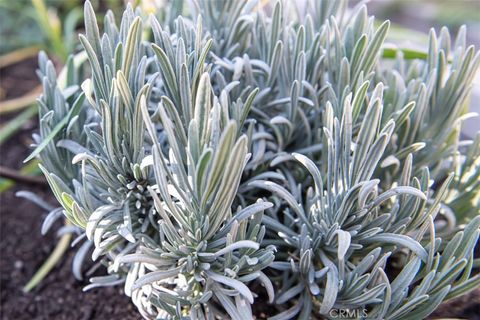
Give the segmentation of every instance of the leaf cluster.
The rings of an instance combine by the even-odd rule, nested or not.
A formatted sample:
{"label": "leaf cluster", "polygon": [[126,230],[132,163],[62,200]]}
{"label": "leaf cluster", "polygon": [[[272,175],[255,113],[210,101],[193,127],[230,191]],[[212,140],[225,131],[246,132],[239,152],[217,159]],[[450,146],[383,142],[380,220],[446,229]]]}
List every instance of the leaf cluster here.
{"label": "leaf cluster", "polygon": [[41,159],[42,168],[62,209],[51,210],[44,227],[46,231],[62,210],[80,235],[75,243],[83,242],[74,261],[74,274],[81,279],[86,254],[107,267],[108,276],[91,278],[90,288],[122,283],[143,317],[150,319],[252,319],[263,296],[272,304],[271,319],[303,319],[328,317],[332,309],[367,310],[370,319],[417,319],[426,317],[443,301],[465,293],[480,283],[474,251],[479,235],[480,134],[474,141],[459,141],[473,77],[480,63],[480,57],[473,47],[466,47],[464,27],[453,44],[447,31],[431,32],[427,58],[406,58],[399,49],[394,59],[382,55],[389,22],[377,26],[363,5],[347,11],[345,1],[308,1],[305,8],[281,1],[266,7],[247,1],[193,1],[187,12],[183,4],[175,2],[170,11],[148,17],[128,5],[118,26],[112,12],[106,14],[102,35],[89,1],[85,5],[85,35],[79,35],[84,50],[68,61],[65,71],[57,77],[50,61],[42,54],[39,60],[44,92],[39,99],[40,133],[34,137],[38,147],[31,156]]}

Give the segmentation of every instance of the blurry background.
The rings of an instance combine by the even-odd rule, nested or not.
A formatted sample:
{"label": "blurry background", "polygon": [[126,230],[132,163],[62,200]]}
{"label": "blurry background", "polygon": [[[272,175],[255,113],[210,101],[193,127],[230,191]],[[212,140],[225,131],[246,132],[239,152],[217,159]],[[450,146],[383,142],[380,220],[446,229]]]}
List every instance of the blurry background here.
{"label": "blurry background", "polygon": [[[57,235],[52,233],[42,237],[40,231],[45,212],[28,202],[15,197],[16,190],[29,189],[48,202],[54,203],[50,192],[34,161],[23,165],[23,160],[28,155],[31,136],[37,127],[37,108],[34,101],[42,90],[36,74],[38,52],[44,49],[60,71],[69,53],[79,50],[78,34],[83,28],[83,0],[0,0],[0,255],[0,319],[136,319],[138,315],[127,298],[119,293],[117,287],[81,294],[81,289],[85,284],[73,279],[70,269],[72,256],[68,251],[55,268],[31,293],[22,292],[22,288],[43,263],[55,248]],[[391,20],[392,24],[387,42],[400,43],[403,48],[410,48],[425,52],[427,47],[427,35],[430,28],[434,27],[438,33],[442,26],[447,26],[454,36],[461,25],[467,24],[468,43],[480,48],[480,0],[371,0],[367,5],[371,14],[381,21],[387,19]],[[463,298],[437,312],[435,316],[452,317],[480,314],[480,293]],[[124,8],[126,0],[91,0],[100,22],[106,9],[110,9],[119,17]],[[152,12],[166,4],[168,0],[130,0],[135,5],[141,5],[146,12]],[[478,72],[470,107],[471,111],[480,113],[480,74]],[[463,131],[464,137],[473,137],[474,133],[480,130],[480,119],[476,118],[466,121]],[[350,6],[358,5],[360,0],[352,0]],[[285,0],[299,3],[304,0]],[[269,0],[259,0],[262,4]]]}
{"label": "blurry background", "polygon": [[[462,25],[467,25],[467,43],[475,45],[477,51],[480,47],[480,0],[372,0],[367,3],[368,11],[378,19],[383,20],[389,19],[392,23],[388,40],[393,41],[396,43],[402,42],[404,47],[415,48],[424,51],[427,45],[427,36],[430,28],[435,28],[438,34],[442,26],[446,26],[450,31],[450,35],[454,36]],[[473,94],[471,98],[470,111],[480,114],[480,72],[477,72],[474,85]],[[462,131],[466,137],[472,138],[476,132],[480,130],[480,118],[476,117],[466,121]],[[361,1],[355,0],[351,4],[357,4]]]}

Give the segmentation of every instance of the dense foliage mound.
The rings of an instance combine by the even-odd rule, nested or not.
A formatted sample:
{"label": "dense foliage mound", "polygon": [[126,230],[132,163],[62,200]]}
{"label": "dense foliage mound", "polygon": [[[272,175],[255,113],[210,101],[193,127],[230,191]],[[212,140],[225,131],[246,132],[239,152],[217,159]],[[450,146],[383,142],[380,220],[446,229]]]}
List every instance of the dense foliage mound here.
{"label": "dense foliage mound", "polygon": [[473,257],[480,230],[480,134],[472,141],[461,141],[460,130],[467,111],[472,80],[480,62],[479,54],[465,43],[465,28],[460,30],[453,43],[447,30],[430,33],[428,53],[414,53],[385,44],[390,22],[377,24],[363,6],[347,10],[345,1],[310,1],[303,9],[292,2],[264,3],[204,0],[185,6],[180,1],[151,16],[127,6],[119,26],[111,11],[105,16],[101,35],[90,2],[85,3],[85,35],[79,35],[83,50],[70,58],[64,71],[57,77],[52,63],[42,54],[39,59],[44,91],[39,100],[41,132],[34,137],[42,169],[62,208],[54,210],[46,219],[45,230],[63,213],[71,224],[64,230],[80,234],[74,245],[80,246],[73,267],[76,277],[84,276],[84,260],[89,256],[107,267],[108,276],[92,278],[90,287],[122,284],[143,317],[150,319],[250,319],[266,315],[274,319],[333,318],[341,309],[354,318],[385,319],[422,319],[443,302],[480,285],[479,260]]}

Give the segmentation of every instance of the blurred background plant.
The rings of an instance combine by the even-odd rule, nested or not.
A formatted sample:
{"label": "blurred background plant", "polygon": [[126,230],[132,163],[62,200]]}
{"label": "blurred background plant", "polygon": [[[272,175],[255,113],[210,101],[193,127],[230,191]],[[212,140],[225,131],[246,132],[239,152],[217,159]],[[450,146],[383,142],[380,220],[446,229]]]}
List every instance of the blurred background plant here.
{"label": "blurred background plant", "polygon": [[[452,35],[456,34],[462,25],[466,25],[468,30],[466,37],[466,42],[479,48],[480,42],[480,1],[476,0],[423,0],[419,1],[401,0],[375,0],[368,2],[369,13],[373,15],[380,21],[388,18],[392,22],[386,42],[393,42],[399,45],[415,50],[425,48],[428,40],[428,33],[431,27],[439,32],[442,27],[447,27],[450,31]],[[475,133],[479,130],[480,124],[477,117],[466,120],[462,129],[462,133],[470,139],[474,138]],[[477,73],[474,82],[473,93],[471,98],[471,102],[480,101],[480,73]],[[470,103],[470,112],[474,112],[480,114],[480,104],[476,103]]]}
{"label": "blurred background plant", "polygon": [[[1,117],[0,140],[0,146],[22,128],[31,127],[30,121],[37,113],[37,108],[33,107],[42,87],[36,75],[37,63],[37,56],[40,50],[46,51],[50,58],[55,62],[57,71],[61,69],[67,60],[68,52],[76,52],[78,41],[77,31],[83,27],[83,1],[79,0],[60,1],[56,0],[30,0],[12,1],[0,0],[0,9],[0,68],[2,75],[0,90],[0,113]],[[5,179],[5,175],[17,179],[25,180],[23,175],[35,175],[40,173],[35,164],[29,164],[17,173],[1,168],[0,191],[4,191],[13,185],[12,179]],[[92,1],[94,8],[100,12],[105,12],[107,8],[114,11],[121,10],[125,4],[121,1],[111,1]]]}

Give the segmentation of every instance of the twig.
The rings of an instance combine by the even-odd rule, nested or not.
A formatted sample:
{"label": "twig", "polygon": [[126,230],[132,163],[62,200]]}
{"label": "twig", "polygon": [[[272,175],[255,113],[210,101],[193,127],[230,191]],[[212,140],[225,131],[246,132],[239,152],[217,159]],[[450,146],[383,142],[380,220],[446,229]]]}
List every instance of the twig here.
{"label": "twig", "polygon": [[0,114],[3,114],[22,109],[34,103],[41,92],[43,86],[39,85],[28,93],[21,97],[12,99],[6,101],[0,102]]}
{"label": "twig", "polygon": [[0,68],[2,68],[19,62],[25,59],[32,58],[30,57],[35,57],[38,53],[39,52],[39,48],[35,46],[31,46],[33,47],[28,47],[16,50],[12,52],[0,56]]}
{"label": "twig", "polygon": [[5,178],[14,180],[18,182],[21,182],[35,184],[40,184],[44,185],[48,182],[42,177],[28,176],[23,174],[18,171],[2,166],[0,166],[0,176]]}
{"label": "twig", "polygon": [[[37,175],[37,173],[41,173],[38,166],[39,162],[37,158],[20,169],[19,172],[24,175],[30,176]],[[0,178],[0,193],[4,192],[11,188],[11,187],[15,185],[15,181],[10,179]]]}

